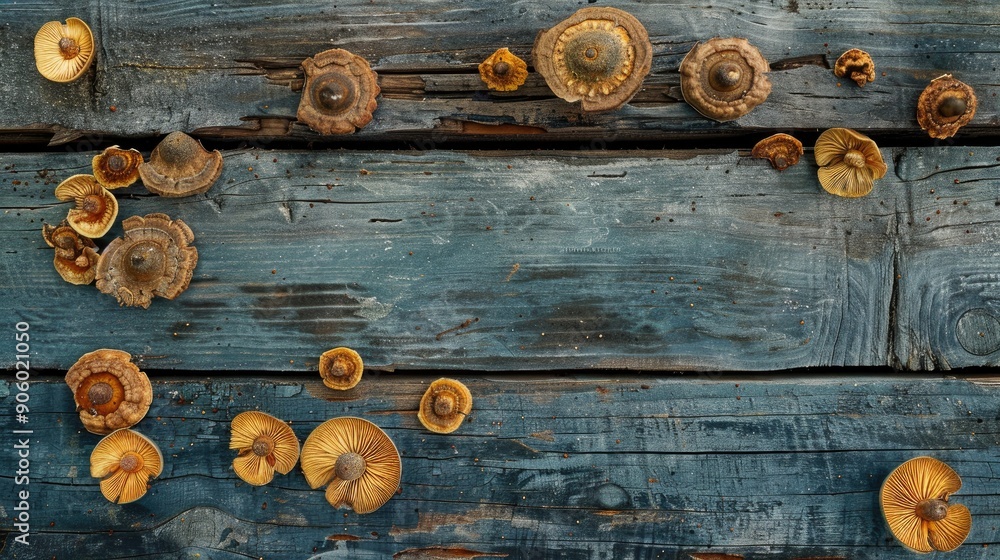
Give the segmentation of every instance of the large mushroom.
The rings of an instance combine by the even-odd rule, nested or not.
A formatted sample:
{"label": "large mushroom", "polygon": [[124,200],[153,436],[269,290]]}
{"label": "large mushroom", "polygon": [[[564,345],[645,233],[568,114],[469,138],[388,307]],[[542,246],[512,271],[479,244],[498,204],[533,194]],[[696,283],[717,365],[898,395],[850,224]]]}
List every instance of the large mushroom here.
{"label": "large mushroom", "polygon": [[140,421],[146,414],[152,402],[152,387],[147,375],[131,362],[131,354],[115,349],[100,349],[83,355],[66,373],[65,381],[73,393],[79,417],[87,431],[97,434],[106,434],[118,429],[131,427]]}
{"label": "large mushroom", "polygon": [[894,537],[905,547],[913,552],[924,553],[935,551],[947,552],[957,548],[965,541],[971,531],[972,521],[970,512],[965,505],[948,503],[949,496],[961,488],[962,482],[958,474],[944,462],[930,457],[917,457],[903,463],[889,474],[880,490],[880,503],[884,517]]}
{"label": "large mushroom", "polygon": [[80,174],[69,177],[59,184],[55,190],[55,197],[62,201],[74,201],[76,206],[68,211],[67,220],[70,226],[81,235],[91,238],[98,238],[107,233],[113,225],[118,213],[118,204],[113,194],[102,186],[93,175]]}
{"label": "large mushroom", "polygon": [[325,385],[331,389],[340,390],[347,390],[356,386],[361,380],[364,366],[362,358],[355,350],[344,347],[339,347],[324,352],[319,358],[319,373]]}
{"label": "large mushroom", "polygon": [[155,194],[166,197],[184,197],[207,192],[221,174],[224,160],[219,150],[207,151],[199,141],[182,132],[176,131],[167,135],[152,151],[148,162],[141,163],[138,168],[145,188]]}
{"label": "large mushroom", "polygon": [[42,76],[51,81],[62,83],[72,82],[84,74],[90,66],[93,60],[95,49],[92,32],[87,24],[79,18],[71,17],[64,22],[51,21],[44,24],[36,34],[34,42],[34,54],[37,69]]}
{"label": "large mushroom", "polygon": [[376,98],[380,92],[376,74],[365,59],[343,49],[331,49],[304,60],[301,65],[306,74],[296,118],[320,134],[347,134],[364,127],[372,120],[377,104]]}
{"label": "large mushroom", "polygon": [[95,243],[89,238],[80,236],[64,219],[58,226],[43,225],[43,238],[47,244],[55,249],[53,263],[56,270],[65,281],[77,285],[88,285],[94,281],[96,274],[96,266],[99,258],[96,249]]}
{"label": "large mushroom", "polygon": [[717,121],[729,121],[741,117],[766,100],[771,90],[771,84],[766,75],[770,67],[758,49],[742,38],[714,38],[703,43],[697,43],[685,57],[680,66],[682,94],[686,102],[703,115]]}
{"label": "large mushroom", "polygon": [[149,480],[160,475],[163,467],[163,457],[159,449],[153,441],[139,433],[128,429],[120,429],[103,438],[93,450],[90,460],[90,471],[92,477],[101,479],[100,488],[103,496],[111,502],[121,504],[129,503],[139,499],[147,492]]}
{"label": "large mushroom", "polygon": [[887,171],[887,167],[875,142],[868,137],[853,130],[842,128],[833,128],[825,131],[818,138],[814,148],[814,154],[818,167],[818,176],[821,186],[828,192],[839,196],[851,198],[864,196],[870,193],[874,185],[874,181],[883,177]]}
{"label": "large mushroom", "polygon": [[247,411],[239,414],[232,419],[230,449],[238,450],[239,454],[233,461],[234,472],[247,483],[256,486],[266,485],[271,482],[276,471],[284,475],[291,471],[298,460],[300,451],[298,439],[288,424],[273,416],[259,411]]}
{"label": "large mushroom", "polygon": [[932,138],[945,139],[955,135],[959,129],[969,123],[975,115],[977,104],[977,99],[973,89],[968,85],[954,78],[949,73],[932,80],[919,97],[917,107],[917,118],[920,125]]}
{"label": "large mushroom", "polygon": [[471,410],[472,406],[472,395],[468,388],[462,383],[456,380],[445,378],[441,378],[431,383],[421,400],[418,414],[418,418],[425,428],[433,432],[445,434],[457,430]]}

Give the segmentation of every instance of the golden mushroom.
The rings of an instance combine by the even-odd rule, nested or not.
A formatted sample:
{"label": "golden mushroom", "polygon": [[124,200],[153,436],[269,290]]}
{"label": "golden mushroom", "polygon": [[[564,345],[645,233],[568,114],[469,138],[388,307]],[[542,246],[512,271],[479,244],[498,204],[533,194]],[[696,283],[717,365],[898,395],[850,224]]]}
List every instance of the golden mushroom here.
{"label": "golden mushroom", "polygon": [[774,169],[781,171],[798,163],[800,157],[804,152],[801,142],[788,134],[780,133],[768,137],[758,142],[754,147],[751,154],[755,158],[768,159]]}
{"label": "golden mushroom", "polygon": [[376,98],[380,92],[376,74],[365,59],[343,49],[331,49],[306,59],[301,65],[306,76],[296,118],[315,131],[325,135],[350,133],[365,126],[372,120],[377,104]]}
{"label": "golden mushroom", "polygon": [[86,285],[92,283],[95,279],[98,256],[94,242],[89,238],[81,236],[64,220],[57,226],[43,225],[43,238],[47,244],[55,249],[55,254],[53,262],[55,269],[66,282],[77,285]]}
{"label": "golden mushroom", "polygon": [[450,433],[458,429],[472,408],[472,395],[468,388],[459,381],[446,378],[441,378],[431,383],[421,400],[418,414],[418,418],[425,428],[436,433]]}
{"label": "golden mushroom", "polygon": [[481,79],[490,89],[500,91],[514,91],[524,84],[528,74],[526,62],[515,55],[505,47],[497,50],[478,66]]}
{"label": "golden mushroom", "polygon": [[922,553],[937,551],[946,552],[956,549],[965,541],[971,531],[972,521],[970,511],[964,505],[948,503],[949,496],[961,488],[961,479],[956,472],[943,462],[930,457],[918,457],[907,461],[892,471],[885,480],[880,492],[880,501],[882,512],[893,535],[903,546],[912,551]]}
{"label": "golden mushroom", "polygon": [[68,212],[67,220],[70,226],[81,235],[91,238],[98,238],[107,233],[113,225],[118,213],[118,204],[113,194],[102,186],[93,175],[78,174],[70,177],[59,184],[55,190],[56,198],[63,201],[75,201],[75,207]]}
{"label": "golden mushroom", "polygon": [[97,181],[110,190],[129,186],[139,178],[139,167],[143,162],[143,158],[140,152],[134,149],[123,150],[117,146],[112,146],[92,158],[92,164],[94,175]]}
{"label": "golden mushroom", "polygon": [[834,74],[838,77],[848,77],[861,87],[875,80],[876,75],[874,62],[869,54],[862,50],[854,48],[847,51],[841,55],[835,63]]}
{"label": "golden mushroom", "polygon": [[569,102],[581,101],[582,111],[594,112],[618,109],[634,97],[651,68],[652,48],[646,29],[633,15],[619,9],[608,7],[587,7],[580,10],[550,29],[539,31],[532,50],[534,67],[542,76],[555,95]]}
{"label": "golden mushroom", "polygon": [[301,466],[306,479],[311,488],[318,488],[328,484],[325,495],[328,502],[335,507],[347,506],[357,513],[362,514],[373,512],[387,502],[397,491],[401,477],[401,462],[397,449],[387,434],[374,424],[361,418],[342,417],[328,420],[316,428],[309,436],[303,446],[301,456]]}
{"label": "golden mushroom", "polygon": [[102,479],[100,483],[101,492],[106,499],[114,503],[123,504],[137,500],[147,493],[149,480],[160,475],[163,467],[163,457],[159,449],[153,441],[139,433],[128,429],[120,429],[104,437],[97,445],[91,455],[91,477]]}
{"label": "golden mushroom", "polygon": [[131,427],[140,421],[147,413],[152,401],[152,388],[149,379],[132,361],[129,353],[113,349],[100,349],[83,355],[66,373],[65,381],[73,393],[80,419],[87,431],[97,434],[106,434],[118,429]]}
{"label": "golden mushroom", "polygon": [[738,119],[766,100],[771,90],[771,84],[766,75],[770,67],[758,49],[742,38],[714,38],[706,42],[696,44],[685,57],[680,66],[682,94],[686,102],[704,116],[722,122]]}
{"label": "golden mushroom", "polygon": [[155,194],[166,197],[184,197],[206,192],[214,184],[221,174],[224,160],[219,150],[209,151],[204,148],[199,141],[182,132],[176,131],[167,135],[152,151],[148,162],[139,164],[139,173],[146,189]]}
{"label": "golden mushroom", "polygon": [[293,469],[299,457],[299,442],[293,431],[286,423],[275,417],[259,411],[246,411],[233,418],[231,425],[231,434],[230,449],[238,450],[239,454],[233,461],[234,472],[247,483],[256,486],[266,485],[272,480],[276,471],[284,475]]}
{"label": "golden mushroom", "polygon": [[814,155],[819,168],[818,177],[821,185],[827,192],[844,197],[860,197],[869,194],[873,188],[875,180],[882,178],[887,171],[887,167],[875,142],[866,136],[852,130],[843,128],[831,128],[822,133],[815,144]]}
{"label": "golden mushroom", "polygon": [[969,86],[947,74],[934,79],[921,94],[918,100],[917,113],[918,122],[923,130],[927,131],[930,137],[940,139],[948,138],[956,134],[959,129],[969,123],[975,115],[977,104],[977,99],[973,89]]}
{"label": "golden mushroom", "polygon": [[324,352],[319,358],[319,373],[327,387],[337,390],[347,390],[353,388],[360,382],[363,372],[363,361],[360,355],[352,349],[344,347],[339,347]]}
{"label": "golden mushroom", "polygon": [[37,70],[48,80],[61,83],[72,82],[81,76],[89,67],[93,60],[95,49],[92,32],[86,22],[71,16],[63,23],[56,21],[47,22],[39,30],[34,39],[34,53]]}

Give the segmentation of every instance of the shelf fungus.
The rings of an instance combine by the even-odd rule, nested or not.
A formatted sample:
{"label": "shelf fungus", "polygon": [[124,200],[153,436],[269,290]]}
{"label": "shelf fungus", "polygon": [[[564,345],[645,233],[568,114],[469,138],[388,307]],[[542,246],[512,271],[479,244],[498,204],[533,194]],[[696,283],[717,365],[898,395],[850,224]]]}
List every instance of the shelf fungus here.
{"label": "shelf fungus", "polygon": [[148,376],[132,363],[130,354],[119,350],[101,349],[83,355],[67,372],[64,380],[72,391],[80,419],[87,431],[97,434],[107,434],[117,429],[131,427],[140,421],[147,413],[152,401],[152,389]]}
{"label": "shelf fungus", "polygon": [[840,56],[836,62],[834,68],[834,74],[838,77],[847,77],[852,80],[861,88],[868,83],[874,81],[876,76],[874,63],[870,55],[866,52],[862,50],[854,48],[847,51]]}
{"label": "shelf fungus", "polygon": [[134,183],[139,177],[139,166],[143,163],[143,158],[140,152],[134,149],[123,150],[117,146],[112,146],[92,158],[92,165],[95,178],[101,185],[110,190],[126,187]]}
{"label": "shelf fungus", "polygon": [[532,50],[533,64],[556,96],[569,102],[581,101],[582,111],[591,112],[610,111],[620,108],[634,97],[651,68],[652,50],[646,29],[633,15],[619,9],[607,7],[592,7],[581,9],[552,28],[538,32]]}
{"label": "shelf fungus", "polygon": [[360,355],[352,349],[344,347],[339,347],[324,352],[319,358],[319,373],[325,385],[331,389],[340,390],[347,390],[353,388],[360,382],[363,372],[363,361]]}
{"label": "shelf fungus", "polygon": [[955,135],[959,129],[969,123],[975,115],[977,104],[977,99],[973,89],[965,83],[953,78],[949,73],[932,80],[919,97],[917,107],[917,120],[922,129],[928,132],[930,137],[938,139],[944,139]]}
{"label": "shelf fungus", "polygon": [[149,487],[149,480],[160,475],[163,467],[163,457],[158,447],[153,441],[139,433],[128,429],[120,429],[104,437],[93,450],[90,461],[90,471],[92,477],[101,479],[100,486],[103,496],[112,503],[125,504],[135,501],[145,495]]}
{"label": "shelf fungus", "polygon": [[232,419],[230,449],[239,451],[238,455],[233,461],[234,472],[244,481],[255,486],[265,485],[271,482],[275,472],[285,475],[293,469],[299,458],[299,442],[289,425],[274,416],[258,411],[248,411],[239,414]]}
{"label": "shelf fungus", "polygon": [[804,153],[801,142],[788,134],[780,133],[768,137],[758,142],[754,147],[751,154],[755,158],[768,159],[774,169],[781,171],[798,163],[800,156]]}
{"label": "shelf fungus", "polygon": [[445,434],[453,432],[458,429],[472,408],[472,395],[468,388],[460,382],[452,379],[442,378],[431,383],[421,400],[418,413],[418,418],[425,428],[433,432]]}
{"label": "shelf fungus", "polygon": [[401,461],[397,449],[387,434],[374,424],[361,418],[342,417],[328,420],[316,428],[309,436],[303,446],[301,456],[301,466],[306,479],[312,489],[327,485],[325,496],[328,502],[335,507],[347,506],[359,514],[371,513],[387,502],[398,489],[401,477]]}
{"label": "shelf fungus", "polygon": [[75,207],[69,210],[67,220],[70,226],[81,235],[91,238],[98,238],[107,233],[113,225],[118,213],[118,204],[113,194],[102,186],[93,175],[78,174],[68,178],[58,185],[55,191],[56,198],[62,201],[75,201]]}
{"label": "shelf fungus", "polygon": [[686,102],[704,116],[721,122],[733,120],[741,117],[766,100],[771,90],[771,84],[766,74],[769,70],[768,63],[758,50],[744,38],[714,38],[706,42],[697,44],[685,57],[680,66],[682,94]]}
{"label": "shelf fungus", "polygon": [[928,553],[933,551],[948,552],[957,548],[967,539],[973,522],[967,506],[948,503],[949,496],[961,488],[961,479],[956,472],[945,463],[930,457],[918,457],[907,461],[892,471],[885,480],[880,492],[880,504],[885,519],[893,535],[905,548],[918,553]]}
{"label": "shelf fungus", "polygon": [[156,213],[144,217],[134,216],[123,221],[124,237],[114,239],[100,256],[96,273],[97,287],[101,292],[114,295],[121,305],[148,308],[153,297],[157,296],[172,300],[182,293],[189,286],[198,258],[197,248],[190,246],[194,239],[193,232],[182,220],[172,220],[168,215]]}
{"label": "shelf fungus", "polygon": [[58,226],[43,225],[43,237],[47,244],[55,249],[55,254],[53,263],[56,270],[65,281],[77,285],[87,285],[93,282],[95,278],[98,256],[94,242],[89,238],[80,236],[64,219]]}
{"label": "shelf fungus", "polygon": [[525,83],[528,74],[526,62],[515,55],[507,48],[499,48],[478,66],[481,79],[490,89],[498,91],[515,91]]}
{"label": "shelf fungus", "polygon": [[870,193],[874,185],[874,181],[883,177],[887,171],[887,167],[875,142],[868,137],[852,130],[843,128],[831,128],[822,133],[815,144],[814,154],[818,167],[818,178],[823,189],[834,195],[851,198],[864,196]]}
{"label": "shelf fungus", "polygon": [[365,59],[342,49],[331,49],[306,59],[301,65],[306,76],[296,118],[318,133],[326,135],[347,134],[364,127],[372,120],[377,104],[376,98],[380,92],[376,74]]}
{"label": "shelf fungus", "polygon": [[34,54],[37,69],[42,76],[51,81],[62,83],[72,82],[84,74],[90,66],[94,58],[95,48],[92,32],[87,24],[79,18],[71,17],[64,22],[51,21],[44,24],[36,34],[34,42]]}
{"label": "shelf fungus", "polygon": [[209,151],[204,148],[199,141],[182,132],[176,131],[167,135],[152,151],[148,162],[139,164],[139,172],[145,187],[152,193],[166,197],[184,197],[204,193],[214,184],[221,174],[224,160],[219,150]]}

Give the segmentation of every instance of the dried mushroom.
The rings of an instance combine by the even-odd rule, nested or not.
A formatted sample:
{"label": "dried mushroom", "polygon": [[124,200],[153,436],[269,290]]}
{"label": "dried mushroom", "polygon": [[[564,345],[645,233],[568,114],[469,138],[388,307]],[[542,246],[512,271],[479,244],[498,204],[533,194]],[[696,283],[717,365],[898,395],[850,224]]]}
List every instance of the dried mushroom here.
{"label": "dried mushroom", "polygon": [[152,151],[148,162],[139,164],[139,172],[145,187],[152,193],[166,197],[181,197],[204,193],[214,184],[221,174],[224,160],[218,149],[210,152],[203,147],[200,142],[182,132],[176,131],[167,135]]}
{"label": "dried mushroom", "polygon": [[111,146],[93,158],[92,165],[95,178],[106,188],[110,190],[129,186],[139,179],[139,166],[144,162],[140,151],[132,149],[126,150],[115,146]]}
{"label": "dried mushroom", "polygon": [[962,482],[957,473],[945,463],[930,457],[918,457],[907,461],[892,471],[885,480],[880,492],[880,501],[882,512],[893,535],[904,547],[914,552],[927,553],[934,551],[948,552],[958,548],[966,539],[971,531],[972,521],[970,511],[964,505],[948,503],[949,496],[961,488]]}
{"label": "dried mushroom", "polygon": [[118,204],[113,194],[102,186],[93,175],[78,174],[68,178],[58,185],[55,191],[56,198],[62,201],[75,201],[75,207],[69,211],[67,218],[69,225],[81,235],[91,238],[98,238],[107,233],[113,225],[118,213]]}
{"label": "dried mushroom", "polygon": [[959,129],[969,123],[975,115],[977,104],[977,99],[973,89],[969,86],[947,74],[934,79],[921,94],[918,100],[917,113],[917,119],[922,129],[927,131],[930,137],[940,139],[948,138],[956,134]]}
{"label": "dried mushroom", "polygon": [[592,7],[581,9],[552,28],[538,32],[532,51],[534,67],[542,76],[555,95],[569,102],[581,101],[583,111],[594,112],[618,109],[634,97],[651,68],[652,48],[645,28],[633,15],[619,9],[607,7]]}
{"label": "dried mushroom", "polygon": [[866,136],[849,129],[833,128],[822,133],[817,140],[814,150],[816,162],[819,167],[818,176],[821,185],[827,192],[844,197],[860,197],[869,194],[873,188],[875,180],[882,178],[887,171],[887,167],[875,142]]}
{"label": "dried mushroom", "polygon": [[106,499],[114,503],[123,504],[138,500],[147,492],[150,478],[155,478],[161,474],[163,466],[163,457],[159,449],[153,441],[139,433],[128,429],[120,429],[103,438],[97,445],[91,455],[91,477],[102,479],[100,483],[101,492]]}
{"label": "dried mushroom", "polygon": [[500,48],[479,65],[479,71],[482,81],[486,83],[489,89],[500,91],[514,91],[524,84],[528,74],[526,62],[505,48]]}
{"label": "dried mushroom", "polygon": [[758,50],[743,38],[714,38],[706,42],[697,44],[685,57],[680,66],[682,94],[686,102],[704,116],[719,121],[729,121],[741,117],[766,100],[771,90],[771,84],[766,74],[769,70],[768,63]]}
{"label": "dried mushroom", "polygon": [[62,83],[72,82],[80,77],[91,65],[95,51],[93,36],[89,27],[84,21],[70,16],[65,23],[54,21],[46,22],[36,34],[34,42],[34,54],[37,69],[42,76],[51,81]]}
{"label": "dried mushroom", "polygon": [[377,104],[376,98],[380,92],[376,74],[365,59],[342,49],[331,49],[306,59],[301,65],[305,73],[305,81],[296,118],[320,134],[347,134],[364,127],[372,120]]}
{"label": "dried mushroom", "polygon": [[387,502],[398,489],[401,477],[401,462],[397,449],[387,434],[374,424],[361,418],[343,417],[328,420],[316,428],[309,436],[303,446],[301,456],[301,466],[306,479],[311,488],[318,488],[328,484],[325,495],[328,502],[335,507],[347,506],[360,514],[371,513]]}
{"label": "dried mushroom", "polygon": [[874,81],[876,76],[874,63],[871,57],[867,52],[855,48],[847,51],[841,55],[835,63],[834,72],[837,77],[847,77],[854,81],[860,88],[868,83]]}
{"label": "dried mushroom", "polygon": [[418,414],[418,418],[425,428],[436,433],[450,433],[458,429],[472,408],[472,395],[468,388],[459,381],[446,378],[441,378],[431,383],[421,400]]}
{"label": "dried mushroom", "polygon": [[234,472],[247,483],[256,486],[266,485],[272,480],[276,471],[284,475],[293,469],[299,457],[299,442],[291,428],[281,420],[265,413],[257,411],[248,411],[239,414],[232,419],[230,449],[238,450],[239,454],[233,461]]}
{"label": "dried mushroom", "polygon": [[118,429],[131,427],[140,421],[146,414],[152,402],[152,389],[148,376],[132,363],[130,354],[119,350],[101,349],[83,355],[67,372],[64,380],[72,391],[80,419],[87,431],[97,434],[106,434]]}
{"label": "dried mushroom", "polygon": [[355,387],[362,378],[363,370],[363,361],[360,355],[352,349],[344,347],[339,347],[324,352],[319,358],[319,373],[327,387],[337,390],[346,390]]}
{"label": "dried mushroom", "polygon": [[768,137],[758,142],[754,147],[751,154],[755,158],[768,159],[774,168],[780,171],[797,164],[800,157],[804,152],[801,142],[788,134],[779,133]]}
{"label": "dried mushroom", "polygon": [[86,285],[92,283],[95,279],[98,256],[94,242],[89,238],[80,236],[64,219],[58,226],[43,225],[43,237],[47,244],[55,249],[55,254],[53,263],[56,270],[65,281],[77,285]]}
{"label": "dried mushroom", "polygon": [[182,220],[173,220],[165,214],[149,214],[144,217],[134,216],[123,221],[124,237],[114,239],[100,256],[97,268],[97,287],[101,292],[114,295],[121,305],[148,308],[153,297],[157,296],[172,300],[188,288],[198,257],[197,249],[190,245],[194,239],[194,234]]}

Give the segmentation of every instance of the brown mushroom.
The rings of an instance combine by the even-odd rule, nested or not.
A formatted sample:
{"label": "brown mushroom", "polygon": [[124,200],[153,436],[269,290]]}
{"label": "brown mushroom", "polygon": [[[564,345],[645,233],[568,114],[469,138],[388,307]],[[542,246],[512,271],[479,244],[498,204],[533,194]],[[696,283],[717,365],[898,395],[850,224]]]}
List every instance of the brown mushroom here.
{"label": "brown mushroom", "polygon": [[973,89],[965,83],[953,78],[949,73],[932,80],[919,97],[917,107],[917,119],[922,129],[927,131],[930,137],[940,139],[948,138],[956,134],[959,129],[969,123],[975,115],[977,104],[977,99]]}
{"label": "brown mushroom", "polygon": [[222,155],[217,149],[210,152],[203,147],[200,142],[182,132],[176,131],[167,135],[152,151],[148,162],[139,164],[139,172],[145,187],[152,193],[166,197],[184,197],[206,192],[221,175],[223,163]]}
{"label": "brown mushroom", "polygon": [[97,434],[107,434],[117,429],[131,427],[140,421],[146,414],[152,401],[152,389],[148,376],[132,363],[130,354],[119,350],[101,349],[83,355],[67,372],[64,380],[73,392],[80,419],[87,431]]}
{"label": "brown mushroom", "polygon": [[296,118],[320,134],[347,134],[364,127],[372,120],[377,104],[376,98],[380,92],[376,74],[365,59],[342,49],[331,49],[306,59],[301,65],[306,76]]}
{"label": "brown mushroom", "polygon": [[436,433],[450,433],[458,429],[472,408],[472,395],[468,388],[459,381],[446,378],[441,378],[431,383],[421,400],[418,414],[418,418],[425,428]]}
{"label": "brown mushroom", "polygon": [[102,186],[93,175],[78,174],[68,178],[58,185],[55,191],[56,198],[63,201],[75,201],[75,207],[68,212],[67,220],[70,226],[81,235],[91,238],[98,238],[107,233],[113,225],[118,213],[118,204],[113,194]]}
{"label": "brown mushroom", "polygon": [[363,361],[360,355],[352,349],[344,347],[339,347],[324,352],[319,358],[319,373],[327,387],[337,390],[347,390],[356,386],[362,378],[363,370]]}
{"label": "brown mushroom", "polygon": [[163,457],[158,447],[153,441],[139,433],[128,429],[120,429],[102,438],[93,451],[90,460],[90,471],[92,477],[101,479],[100,486],[102,494],[110,502],[121,504],[129,503],[139,499],[147,492],[150,478],[155,478],[161,474],[163,466]]}
{"label": "brown mushroom", "polygon": [[139,167],[143,162],[143,158],[140,152],[134,149],[125,150],[115,146],[111,146],[93,158],[92,165],[95,178],[106,188],[110,190],[129,186],[139,178]]}
{"label": "brown mushroom", "polygon": [[827,192],[844,197],[860,197],[869,194],[873,188],[875,180],[882,178],[887,171],[887,167],[875,142],[868,137],[852,130],[843,128],[832,128],[822,133],[815,144],[814,155],[819,168],[818,177],[821,185]]}
{"label": "brown mushroom", "polygon": [[729,121],[741,117],[766,100],[771,90],[771,84],[766,74],[769,70],[768,63],[758,50],[744,38],[714,38],[706,42],[696,44],[685,57],[680,66],[682,94],[686,102],[704,116],[719,121]]}
{"label": "brown mushroom", "polygon": [[156,213],[144,217],[134,216],[123,221],[124,237],[114,239],[100,256],[97,268],[97,287],[101,292],[114,295],[121,305],[148,308],[153,297],[157,296],[173,300],[189,286],[198,258],[197,248],[190,246],[194,239],[193,231],[181,220],[172,220],[168,215]]}
{"label": "brown mushroom", "polygon": [[43,237],[47,244],[55,249],[55,254],[53,263],[56,270],[65,281],[77,285],[87,285],[94,281],[98,256],[94,242],[89,238],[81,236],[64,220],[57,226],[43,225]]}
{"label": "brown mushroom", "polygon": [[47,22],[39,30],[34,39],[34,53],[37,70],[48,80],[61,83],[71,82],[79,78],[89,67],[93,60],[95,49],[92,32],[86,22],[71,16],[63,23],[56,21]]}
{"label": "brown mushroom", "polygon": [[869,54],[862,50],[854,48],[847,51],[841,55],[835,63],[834,72],[837,77],[848,77],[861,87],[875,80],[876,75],[874,62]]}
{"label": "brown mushroom", "polygon": [[761,140],[755,145],[751,153],[754,158],[768,159],[774,169],[781,171],[798,163],[800,157],[804,152],[801,142],[788,134],[779,133]]}
{"label": "brown mushroom", "polygon": [[308,437],[302,448],[301,465],[305,477],[311,488],[318,488],[328,484],[325,495],[328,502],[335,507],[347,506],[360,514],[373,512],[387,502],[398,489],[401,477],[401,462],[397,449],[387,434],[374,424],[361,418],[342,417],[328,420],[316,428]]}
{"label": "brown mushroom", "polygon": [[500,91],[514,91],[524,84],[528,74],[526,62],[505,48],[499,48],[478,66],[481,80],[486,83],[489,89]]}
{"label": "brown mushroom", "polygon": [[234,472],[247,483],[256,486],[268,484],[273,478],[275,471],[285,475],[293,469],[299,457],[299,442],[291,428],[284,422],[268,414],[257,411],[246,411],[233,418],[231,425],[231,434],[230,449],[238,450],[239,454],[233,461]]}
{"label": "brown mushroom", "polygon": [[949,496],[961,488],[962,482],[958,474],[945,463],[930,457],[918,457],[907,461],[892,471],[885,480],[880,492],[880,502],[883,515],[893,535],[905,548],[918,553],[926,553],[934,551],[948,552],[957,548],[965,541],[971,531],[972,521],[970,511],[963,505],[953,505],[948,502]]}
{"label": "brown mushroom", "polygon": [[633,15],[619,9],[608,7],[590,7],[581,9],[552,28],[538,32],[532,51],[534,67],[542,76],[555,95],[569,102],[581,101],[582,111],[593,112],[615,110],[627,103],[641,88],[643,80],[651,69],[652,48],[645,28]]}

